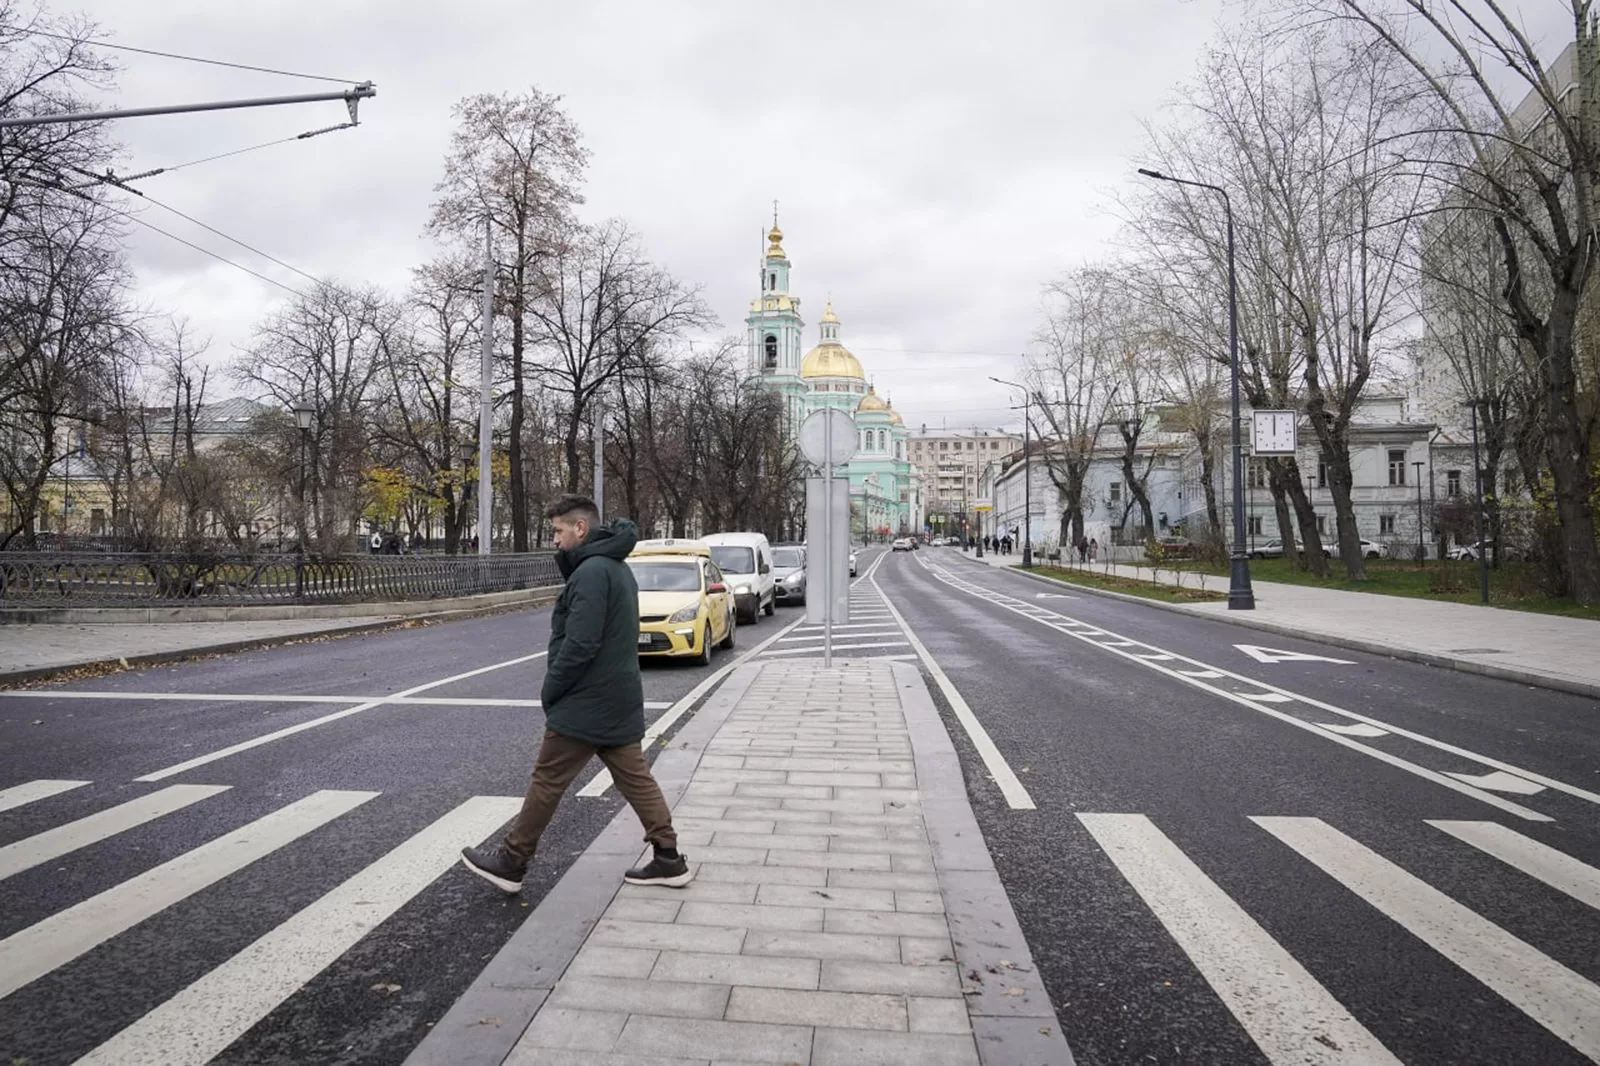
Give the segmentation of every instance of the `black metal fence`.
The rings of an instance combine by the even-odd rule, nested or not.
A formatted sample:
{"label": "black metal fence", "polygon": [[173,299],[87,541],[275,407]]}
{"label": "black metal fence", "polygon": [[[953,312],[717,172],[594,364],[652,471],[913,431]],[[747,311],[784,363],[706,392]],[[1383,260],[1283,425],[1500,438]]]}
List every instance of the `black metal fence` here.
{"label": "black metal fence", "polygon": [[554,586],[562,581],[552,552],[479,556],[475,555],[356,555],[324,556],[71,552],[0,552],[0,607],[126,607],[333,604],[442,598]]}

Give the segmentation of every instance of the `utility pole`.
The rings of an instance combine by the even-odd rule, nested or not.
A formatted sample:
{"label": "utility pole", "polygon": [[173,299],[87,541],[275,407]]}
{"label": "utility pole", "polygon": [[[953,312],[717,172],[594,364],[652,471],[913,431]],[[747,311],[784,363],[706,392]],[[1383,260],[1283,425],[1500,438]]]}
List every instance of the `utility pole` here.
{"label": "utility pole", "polygon": [[480,372],[479,469],[478,502],[478,555],[487,556],[491,553],[493,488],[492,483],[492,380],[493,320],[492,313],[494,274],[491,222],[486,218],[480,325],[481,334]]}
{"label": "utility pole", "polygon": [[604,499],[605,484],[604,479],[604,460],[605,432],[604,428],[605,410],[603,393],[596,393],[594,397],[593,448],[594,452],[593,467],[593,496],[597,514],[603,522],[605,514]]}
{"label": "utility pole", "polygon": [[1419,565],[1425,565],[1426,553],[1424,540],[1422,486],[1422,469],[1426,463],[1422,461],[1412,461],[1411,465],[1415,468],[1416,472],[1418,537],[1417,544],[1417,556]]}

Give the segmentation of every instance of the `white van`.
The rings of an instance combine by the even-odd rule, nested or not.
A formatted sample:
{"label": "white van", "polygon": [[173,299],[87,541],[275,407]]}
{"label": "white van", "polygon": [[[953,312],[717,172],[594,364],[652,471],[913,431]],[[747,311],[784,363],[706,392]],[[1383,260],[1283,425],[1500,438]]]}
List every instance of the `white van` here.
{"label": "white van", "polygon": [[711,534],[701,539],[710,547],[713,561],[721,571],[734,594],[737,607],[742,619],[748,623],[755,623],[763,612],[770,616],[775,610],[775,589],[772,549],[765,535],[753,532]]}

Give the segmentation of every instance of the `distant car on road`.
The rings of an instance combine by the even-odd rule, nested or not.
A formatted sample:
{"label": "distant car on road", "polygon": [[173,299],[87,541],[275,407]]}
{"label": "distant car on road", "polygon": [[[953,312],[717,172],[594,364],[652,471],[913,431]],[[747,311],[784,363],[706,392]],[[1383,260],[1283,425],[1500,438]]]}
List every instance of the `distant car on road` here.
{"label": "distant car on road", "polygon": [[849,576],[854,577],[858,576],[857,552],[852,550],[849,556]]}
{"label": "distant car on road", "polygon": [[806,574],[806,551],[803,547],[792,545],[780,545],[773,548],[773,570],[775,601],[781,604],[804,604],[806,600],[807,579]]}
{"label": "distant car on road", "polygon": [[915,550],[911,538],[907,537],[901,537],[893,540],[891,547],[892,552],[911,551]]}

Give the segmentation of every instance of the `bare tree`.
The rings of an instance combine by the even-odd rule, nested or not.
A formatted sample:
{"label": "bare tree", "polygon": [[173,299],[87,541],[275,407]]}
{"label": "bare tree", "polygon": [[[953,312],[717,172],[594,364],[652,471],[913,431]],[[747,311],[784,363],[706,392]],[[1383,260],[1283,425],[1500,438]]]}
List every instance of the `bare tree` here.
{"label": "bare tree", "polygon": [[[1518,335],[1530,348],[1565,569],[1572,596],[1581,604],[1600,603],[1600,554],[1594,510],[1597,367],[1594,355],[1581,352],[1578,326],[1590,301],[1596,253],[1596,191],[1600,186],[1600,133],[1589,88],[1595,81],[1597,33],[1590,0],[1564,0],[1572,19],[1571,76],[1563,78],[1508,8],[1493,0],[1308,0],[1300,6],[1314,15],[1330,13],[1353,20],[1384,51],[1415,75],[1415,88],[1438,105],[1432,120],[1392,135],[1408,161],[1439,181],[1441,202],[1487,215],[1498,239],[1501,291]],[[1442,132],[1457,150],[1449,154],[1435,147]]]}
{"label": "bare tree", "polygon": [[462,99],[452,111],[457,122],[429,225],[430,231],[451,237],[467,249],[480,247],[486,222],[496,235],[498,306],[509,319],[510,489],[513,551],[528,551],[530,523],[524,439],[527,416],[531,303],[539,297],[543,278],[537,264],[568,238],[571,208],[583,201],[578,190],[588,158],[577,127],[559,105],[560,98],[531,88],[524,94],[479,94]]}

